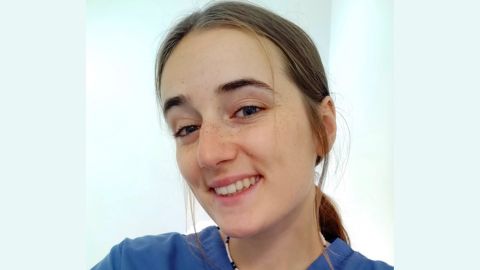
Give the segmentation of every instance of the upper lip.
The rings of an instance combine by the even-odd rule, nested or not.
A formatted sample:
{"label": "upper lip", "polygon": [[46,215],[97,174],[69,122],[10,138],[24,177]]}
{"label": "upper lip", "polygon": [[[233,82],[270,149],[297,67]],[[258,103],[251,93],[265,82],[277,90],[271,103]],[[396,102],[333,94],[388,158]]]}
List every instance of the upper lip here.
{"label": "upper lip", "polygon": [[259,175],[260,174],[242,174],[240,175],[235,175],[219,178],[216,179],[209,184],[209,187],[212,188],[216,188],[220,187],[227,186],[238,181],[246,178],[255,177]]}

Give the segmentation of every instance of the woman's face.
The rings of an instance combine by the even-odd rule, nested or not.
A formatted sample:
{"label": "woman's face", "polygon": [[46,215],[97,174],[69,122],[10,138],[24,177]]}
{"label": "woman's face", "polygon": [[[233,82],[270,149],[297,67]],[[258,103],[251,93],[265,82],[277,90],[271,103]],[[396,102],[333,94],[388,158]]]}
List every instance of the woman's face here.
{"label": "woman's face", "polygon": [[242,31],[229,28],[216,28],[189,33],[176,47],[166,63],[161,80],[161,91],[166,119],[176,139],[176,156],[180,171],[204,209],[226,234],[236,237],[249,237],[296,217],[300,210],[309,205],[313,187],[314,168],[318,145],[310,126],[300,91],[287,77],[279,49],[268,40],[255,37]]}

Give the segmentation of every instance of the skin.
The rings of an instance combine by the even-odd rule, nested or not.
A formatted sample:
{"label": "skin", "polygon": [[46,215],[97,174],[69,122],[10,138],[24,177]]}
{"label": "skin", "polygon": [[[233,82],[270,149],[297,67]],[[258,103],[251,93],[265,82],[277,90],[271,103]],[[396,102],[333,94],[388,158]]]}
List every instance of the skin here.
{"label": "skin", "polygon": [[[296,86],[286,75],[281,53],[274,44],[263,38],[256,38],[251,34],[231,28],[216,28],[207,30],[198,30],[187,35],[177,46],[167,61],[161,80],[162,101],[181,95],[186,99],[181,105],[173,106],[166,112],[165,117],[173,133],[181,136],[176,138],[176,158],[181,173],[202,206],[221,229],[222,237],[231,236],[230,248],[232,256],[241,269],[304,269],[322,253],[323,246],[319,237],[314,214],[314,170],[316,156],[325,154],[309,124],[301,93]],[[262,179],[254,190],[236,204],[227,206],[220,204],[209,186],[212,181],[235,175],[261,175]],[[335,111],[331,97],[326,97],[318,107],[318,112],[324,122],[330,144],[335,140]],[[218,92],[218,87],[228,82],[247,78],[264,83],[268,87],[246,86],[230,91]]]}

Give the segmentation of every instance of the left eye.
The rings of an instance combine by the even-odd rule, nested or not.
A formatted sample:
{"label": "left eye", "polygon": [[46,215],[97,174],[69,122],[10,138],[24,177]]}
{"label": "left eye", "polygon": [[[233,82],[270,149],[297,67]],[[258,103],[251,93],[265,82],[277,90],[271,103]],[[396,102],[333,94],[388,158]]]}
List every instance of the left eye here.
{"label": "left eye", "polygon": [[237,111],[235,112],[234,116],[237,117],[242,118],[246,118],[251,116],[257,113],[263,109],[261,108],[256,106],[250,105],[251,106],[246,106],[242,107]]}

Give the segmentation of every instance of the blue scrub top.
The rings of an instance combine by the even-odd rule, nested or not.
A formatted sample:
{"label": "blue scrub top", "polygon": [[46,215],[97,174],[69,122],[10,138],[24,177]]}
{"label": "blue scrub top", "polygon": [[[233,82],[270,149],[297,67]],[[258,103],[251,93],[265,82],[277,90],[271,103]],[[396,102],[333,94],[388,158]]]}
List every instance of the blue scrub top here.
{"label": "blue scrub top", "polygon": [[[216,226],[210,226],[199,232],[199,239],[203,247],[203,253],[199,248],[194,234],[189,235],[185,235],[177,233],[168,233],[155,236],[146,236],[133,239],[126,239],[112,248],[110,253],[101,261],[91,269],[94,270],[143,270],[184,269],[188,270],[197,269],[213,270],[217,269],[226,270],[231,270],[232,268],[226,253],[225,246]],[[376,270],[393,269],[393,267],[381,261],[374,261],[367,258],[359,253],[354,251],[343,241],[338,238],[327,247],[327,251],[334,270]],[[330,269],[325,257],[321,255],[309,266],[307,270],[321,270]]]}

